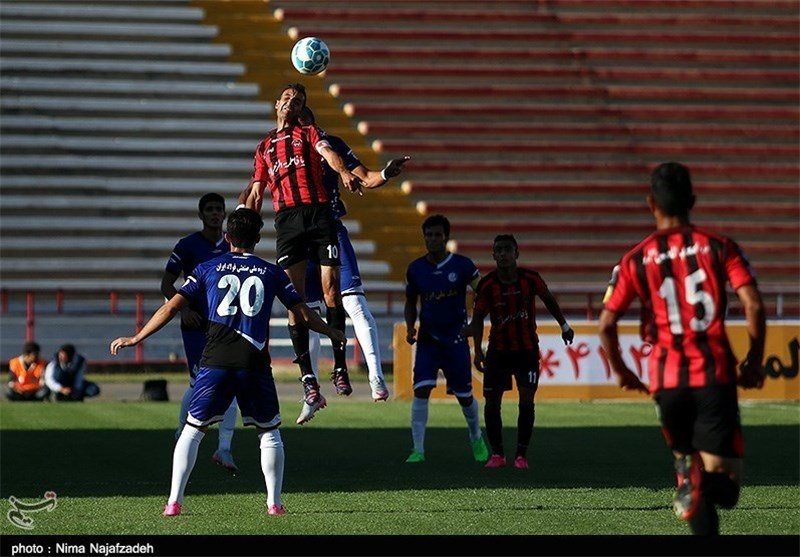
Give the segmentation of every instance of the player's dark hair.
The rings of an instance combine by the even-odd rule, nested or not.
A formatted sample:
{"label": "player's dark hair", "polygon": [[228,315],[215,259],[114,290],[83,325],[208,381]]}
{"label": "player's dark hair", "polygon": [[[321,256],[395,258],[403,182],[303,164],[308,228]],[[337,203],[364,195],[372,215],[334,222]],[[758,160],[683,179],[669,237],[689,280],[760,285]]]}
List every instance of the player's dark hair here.
{"label": "player's dark hair", "polygon": [[669,162],[659,165],[651,174],[651,194],[656,205],[666,216],[686,216],[692,208],[695,200],[689,169],[685,166],[676,162]]}
{"label": "player's dark hair", "polygon": [[200,199],[198,205],[199,211],[202,212],[207,204],[213,202],[218,202],[222,204],[224,209],[225,204],[223,196],[217,193],[205,193]]}
{"label": "player's dark hair", "polygon": [[518,244],[516,238],[511,234],[500,234],[494,237],[493,246],[500,242],[510,242],[518,250]]}
{"label": "player's dark hair", "polygon": [[235,211],[228,217],[227,224],[227,233],[231,243],[235,247],[243,249],[252,249],[257,243],[259,239],[259,235],[264,223],[260,214],[252,209],[244,208],[240,208]]}
{"label": "player's dark hair", "polygon": [[74,358],[76,351],[76,347],[72,344],[64,344],[59,348],[59,352],[64,352],[70,361]]}
{"label": "player's dark hair", "polygon": [[445,237],[449,238],[450,234],[450,225],[449,221],[445,216],[440,214],[436,214],[426,218],[422,225],[422,230],[424,234],[426,229],[431,228],[437,226],[442,226],[444,230]]}
{"label": "player's dark hair", "polygon": [[32,341],[28,341],[23,345],[22,352],[25,355],[36,353],[40,353],[41,351],[40,345],[37,343]]}
{"label": "player's dark hair", "polygon": [[302,94],[303,98],[303,107],[307,106],[306,105],[307,97],[306,89],[304,85],[300,83],[291,83],[286,85],[286,87],[282,90],[285,91],[291,89],[295,91],[299,94]]}
{"label": "player's dark hair", "polygon": [[304,106],[302,110],[299,118],[301,122],[303,122],[307,125],[313,125],[316,123],[314,114],[311,109],[306,106]]}

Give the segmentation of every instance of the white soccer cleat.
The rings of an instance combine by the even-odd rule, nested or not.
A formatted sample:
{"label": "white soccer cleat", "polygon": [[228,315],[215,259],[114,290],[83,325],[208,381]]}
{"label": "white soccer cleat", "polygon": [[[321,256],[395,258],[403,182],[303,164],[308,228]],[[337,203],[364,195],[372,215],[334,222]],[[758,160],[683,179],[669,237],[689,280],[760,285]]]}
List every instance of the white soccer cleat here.
{"label": "white soccer cleat", "polygon": [[296,421],[297,425],[301,425],[309,421],[313,418],[317,411],[325,407],[327,403],[325,398],[320,394],[314,402],[310,403],[306,400],[303,401],[303,405],[301,412]]}
{"label": "white soccer cleat", "polygon": [[234,475],[238,472],[238,468],[235,463],[233,459],[232,455],[230,451],[217,450],[212,457],[212,460],[227,470]]}
{"label": "white soccer cleat", "polygon": [[383,378],[377,377],[369,381],[371,390],[372,398],[374,402],[385,401],[389,398],[390,394],[387,386]]}

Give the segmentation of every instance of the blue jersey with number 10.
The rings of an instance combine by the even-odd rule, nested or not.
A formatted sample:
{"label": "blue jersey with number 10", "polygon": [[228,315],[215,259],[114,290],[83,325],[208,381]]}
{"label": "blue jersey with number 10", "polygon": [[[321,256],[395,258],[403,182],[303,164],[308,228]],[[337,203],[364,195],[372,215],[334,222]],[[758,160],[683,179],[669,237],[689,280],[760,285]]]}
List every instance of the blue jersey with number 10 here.
{"label": "blue jersey with number 10", "polygon": [[206,344],[201,362],[201,367],[217,367],[233,369],[262,369],[270,363],[268,348],[269,324],[273,303],[276,296],[288,309],[302,301],[282,269],[251,254],[228,253],[197,266],[178,292],[191,301],[204,303],[208,309],[209,326],[206,335]]}

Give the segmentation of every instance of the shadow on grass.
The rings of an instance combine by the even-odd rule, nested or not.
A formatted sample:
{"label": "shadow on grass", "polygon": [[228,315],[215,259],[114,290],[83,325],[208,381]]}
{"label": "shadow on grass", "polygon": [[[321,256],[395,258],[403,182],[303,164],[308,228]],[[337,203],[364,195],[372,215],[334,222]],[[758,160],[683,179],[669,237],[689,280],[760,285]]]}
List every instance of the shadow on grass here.
{"label": "shadow on grass", "polygon": [[[282,431],[286,449],[285,489],[294,493],[327,491],[350,492],[377,490],[487,488],[611,488],[618,487],[667,488],[672,486],[671,457],[657,429],[652,427],[600,427],[592,428],[537,428],[529,454],[531,469],[527,471],[513,469],[486,470],[472,459],[465,429],[429,428],[426,441],[427,461],[418,465],[403,463],[410,449],[410,432],[406,429],[287,429]],[[0,440],[0,466],[2,470],[1,497],[38,498],[48,489],[63,497],[167,495],[169,484],[174,430],[13,431],[4,431]],[[746,483],[750,485],[797,485],[800,481],[800,443],[795,426],[752,426],[747,429]],[[234,478],[210,462],[217,443],[217,434],[213,430],[204,438],[188,490],[194,493],[250,493],[264,489],[256,432],[238,429],[234,439],[234,453],[241,472]],[[507,451],[514,451],[516,431],[509,428],[504,432]]]}

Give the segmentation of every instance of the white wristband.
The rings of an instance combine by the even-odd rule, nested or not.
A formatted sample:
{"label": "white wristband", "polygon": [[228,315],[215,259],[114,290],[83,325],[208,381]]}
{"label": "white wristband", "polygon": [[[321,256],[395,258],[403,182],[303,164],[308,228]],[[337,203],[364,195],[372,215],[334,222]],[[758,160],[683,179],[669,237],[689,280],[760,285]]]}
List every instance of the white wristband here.
{"label": "white wristband", "polygon": [[565,333],[571,329],[571,328],[567,322],[566,322],[560,326],[563,333]]}
{"label": "white wristband", "polygon": [[385,172],[386,168],[383,168],[380,173],[381,177],[384,181],[388,181],[389,178],[385,175]]}

